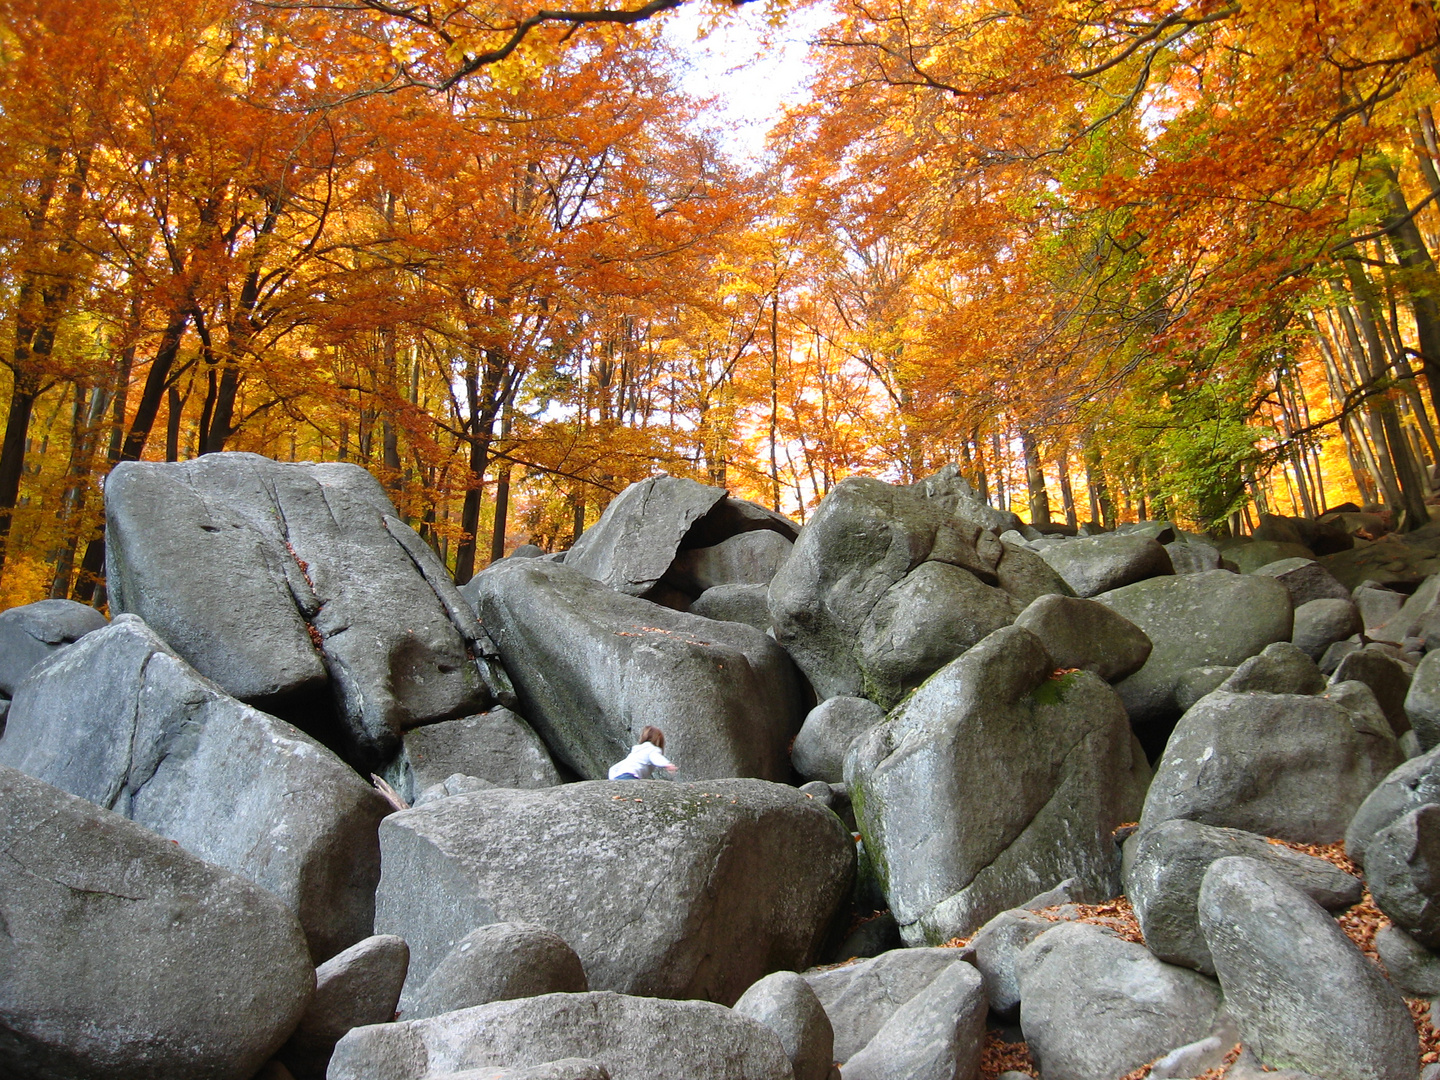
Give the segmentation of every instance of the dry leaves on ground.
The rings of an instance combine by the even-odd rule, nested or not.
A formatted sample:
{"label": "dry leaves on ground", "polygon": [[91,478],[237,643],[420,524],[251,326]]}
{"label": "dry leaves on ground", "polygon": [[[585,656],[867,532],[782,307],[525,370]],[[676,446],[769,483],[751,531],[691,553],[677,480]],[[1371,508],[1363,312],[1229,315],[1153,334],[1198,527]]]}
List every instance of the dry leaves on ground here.
{"label": "dry leaves on ground", "polygon": [[1008,1071],[1015,1071],[1035,1076],[1037,1070],[1027,1046],[1024,1042],[1011,1043],[1005,1041],[998,1031],[987,1031],[981,1057],[981,1062],[978,1080],[991,1080]]}

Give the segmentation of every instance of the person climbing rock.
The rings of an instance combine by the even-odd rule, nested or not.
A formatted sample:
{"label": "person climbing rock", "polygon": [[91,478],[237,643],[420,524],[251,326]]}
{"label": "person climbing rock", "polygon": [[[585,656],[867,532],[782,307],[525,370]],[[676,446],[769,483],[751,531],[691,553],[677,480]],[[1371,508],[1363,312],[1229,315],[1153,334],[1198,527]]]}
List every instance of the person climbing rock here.
{"label": "person climbing rock", "polygon": [[675,773],[678,768],[663,755],[665,740],[663,732],[654,726],[645,726],[640,733],[640,742],[633,747],[628,756],[610,768],[607,775],[610,780],[649,779],[656,768],[662,768],[671,773]]}

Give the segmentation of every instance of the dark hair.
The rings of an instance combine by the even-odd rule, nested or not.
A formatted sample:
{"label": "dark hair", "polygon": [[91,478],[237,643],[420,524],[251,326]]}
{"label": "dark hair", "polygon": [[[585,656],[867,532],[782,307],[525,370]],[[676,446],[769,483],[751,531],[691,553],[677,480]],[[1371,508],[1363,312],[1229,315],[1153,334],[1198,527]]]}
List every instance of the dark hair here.
{"label": "dark hair", "polygon": [[665,746],[665,738],[663,733],[659,728],[652,726],[646,726],[641,729],[639,740],[643,743],[647,742],[655,745],[659,749],[663,751]]}

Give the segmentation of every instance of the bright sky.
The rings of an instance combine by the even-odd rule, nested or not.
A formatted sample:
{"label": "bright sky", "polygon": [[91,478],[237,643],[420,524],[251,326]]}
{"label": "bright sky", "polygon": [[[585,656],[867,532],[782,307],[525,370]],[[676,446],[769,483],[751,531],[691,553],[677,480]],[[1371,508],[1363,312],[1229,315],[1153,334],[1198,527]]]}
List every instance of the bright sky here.
{"label": "bright sky", "polygon": [[699,98],[715,98],[713,120],[726,134],[724,147],[738,160],[757,159],[763,152],[765,136],[780,117],[784,106],[806,100],[808,41],[835,16],[832,8],[824,3],[790,12],[779,27],[768,26],[761,3],[748,3],[737,8],[706,38],[697,37],[710,12],[704,4],[685,4],[665,18],[664,35],[691,61],[691,69],[682,81],[686,91]]}

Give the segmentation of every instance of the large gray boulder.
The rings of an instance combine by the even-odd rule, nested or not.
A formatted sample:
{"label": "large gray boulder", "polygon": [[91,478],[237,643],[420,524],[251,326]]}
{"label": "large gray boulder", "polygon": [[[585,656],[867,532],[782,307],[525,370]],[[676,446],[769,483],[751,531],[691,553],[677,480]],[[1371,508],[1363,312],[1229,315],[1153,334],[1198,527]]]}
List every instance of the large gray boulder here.
{"label": "large gray boulder", "polygon": [[867,699],[839,695],[822,702],[807,715],[792,748],[792,761],[797,772],[807,780],[823,780],[827,783],[842,783],[845,756],[854,740],[884,720],[885,714],[882,708]]}
{"label": "large gray boulder", "polygon": [[832,1025],[819,999],[802,976],[790,971],[781,971],[767,976],[749,987],[732,1008],[738,1014],[759,1021],[777,1034],[793,1066],[795,1080],[827,1080],[832,1068],[834,1038]]}
{"label": "large gray boulder", "polygon": [[1354,814],[1371,790],[1404,759],[1397,740],[1382,718],[1350,710],[1337,701],[1308,695],[1216,692],[1205,696],[1184,715],[1172,734],[1154,774],[1139,822],[1144,829],[1177,817],[1296,842],[1326,844],[1341,839]]}
{"label": "large gray boulder", "polygon": [[1440,803],[1440,748],[1436,748],[1401,763],[1368,794],[1350,821],[1345,834],[1346,853],[1358,866],[1365,867],[1368,847],[1375,835],[1411,811],[1428,803]]}
{"label": "large gray boulder", "polygon": [[964,962],[961,951],[953,948],[914,948],[893,950],[868,960],[833,968],[805,972],[803,977],[815,992],[831,1021],[834,1033],[834,1056],[842,1064],[861,1051],[902,1006],[930,985],[952,965]]}
{"label": "large gray boulder", "polygon": [[1015,621],[1016,625],[1031,631],[1039,638],[1058,668],[1092,671],[1108,682],[1115,682],[1128,676],[1142,667],[1152,651],[1151,641],[1138,627],[1106,606],[1092,600],[1049,594],[1040,597],[1027,606]]}
{"label": "large gray boulder", "polygon": [[1021,998],[1021,1026],[1027,1043],[1046,1080],[1113,1080],[1175,1048],[1208,1036],[1222,1003],[1216,983],[1192,971],[1161,962],[1141,945],[1123,939],[1108,930],[1083,922],[1068,922],[1038,937],[1021,955],[1018,967]]}
{"label": "large gray boulder", "polygon": [[483,714],[411,729],[404,737],[404,751],[392,769],[392,783],[409,803],[421,792],[457,773],[489,781],[499,787],[536,788],[558,785],[561,779],[546,747],[530,726],[513,711],[500,707]]}
{"label": "large gray boulder", "polygon": [[364,939],[321,964],[315,971],[316,991],[299,1024],[277,1056],[297,1080],[322,1080],[335,1045],[351,1028],[393,1021],[408,966],[409,952],[405,942],[395,936],[379,935]]}
{"label": "large gray boulder", "polygon": [[606,1069],[611,1080],[795,1080],[795,1074],[778,1036],[767,1026],[724,1007],[703,1001],[673,1001],[605,992],[559,994],[491,1003],[426,1019],[354,1029],[338,1044],[327,1080],[435,1080],[458,1073],[468,1078],[487,1075],[484,1068],[526,1068],[570,1058],[584,1058]]}
{"label": "large gray boulder", "polygon": [[677,554],[664,579],[669,584],[693,596],[722,585],[768,585],[778,569],[792,551],[793,542],[777,532],[763,529],[740,533],[712,546],[682,550]]}
{"label": "large gray boulder", "polygon": [[1360,632],[1362,628],[1358,607],[1348,599],[1316,599],[1297,606],[1294,613],[1292,642],[1314,660],[1319,661],[1331,645]]}
{"label": "large gray boulder", "polygon": [[986,1026],[987,1002],[980,974],[967,963],[952,964],[919,993],[900,1006],[863,1048],[843,1064],[846,1080],[968,1080],[978,1074]]}
{"label": "large gray boulder", "polygon": [[908,944],[939,944],[955,936],[967,936],[993,916],[1072,876],[1079,891],[1101,900],[1118,893],[1118,853],[1111,834],[1121,823],[1134,819],[1148,770],[1116,695],[1100,677],[1084,671],[1054,677],[1055,664],[1036,636],[1023,628],[1009,627],[996,632],[931,678],[891,715],[853,745],[845,768],[859,826],[892,910]]}
{"label": "large gray boulder", "polygon": [[707,590],[693,601],[689,609],[690,613],[717,621],[738,622],[751,626],[764,633],[771,629],[771,620],[768,608],[768,587],[764,585],[720,585]]}
{"label": "large gray boulder", "polygon": [[1404,701],[1404,710],[1423,750],[1429,750],[1440,744],[1440,649],[1427,653],[1415,669],[1410,686]]}
{"label": "large gray boulder", "polygon": [[1228,856],[1247,856],[1272,868],[1281,878],[1333,912],[1360,902],[1363,888],[1360,880],[1320,858],[1306,855],[1257,835],[1239,830],[1219,828],[1181,819],[1172,819],[1138,832],[1125,874],[1125,891],[1132,904],[1148,948],[1160,959],[1213,975],[1215,970],[1198,920],[1197,901],[1202,880],[1211,863]]}
{"label": "large gray boulder", "polygon": [[1374,939],[1375,948],[1393,984],[1408,998],[1434,998],[1440,994],[1440,956],[1417,941],[1398,927],[1393,924],[1381,927]]}
{"label": "large gray boulder", "polygon": [[1201,540],[1188,538],[1164,544],[1175,574],[1189,574],[1221,569],[1222,557],[1220,551],[1212,545]]}
{"label": "large gray boulder", "polygon": [[1186,670],[1202,666],[1236,666],[1273,642],[1290,640],[1292,632],[1292,611],[1289,592],[1273,578],[1234,574],[1220,570],[1205,573],[1153,578],[1097,595],[1096,599],[1138,626],[1152,640],[1153,650],[1142,668],[1116,686],[1133,723],[1141,724],[1172,719],[1179,713],[1175,700],[1175,685]]}
{"label": "large gray boulder", "polygon": [[125,614],[34,668],[14,701],[0,749],[1,762],[132,820],[179,844],[192,854],[247,877],[276,895],[297,913],[317,962],[371,934],[379,862],[378,825],[390,808],[374,789],[324,747],[290,725],[231,698],[185,663],[138,617]]}
{"label": "large gray boulder", "polygon": [[1311,559],[1291,557],[1266,564],[1252,571],[1256,575],[1272,577],[1281,582],[1291,594],[1292,604],[1296,608],[1318,599],[1350,600],[1350,590],[1340,583],[1325,567]]}
{"label": "large gray boulder", "polygon": [[991,1009],[1002,1019],[1013,1020],[1017,1018],[1021,1000],[1018,973],[1018,961],[1025,948],[1037,937],[1055,927],[1057,923],[1030,910],[1016,908],[1002,912],[987,922],[973,938],[974,963],[982,976]]}
{"label": "large gray boulder", "polygon": [[753,627],[676,612],[605,587],[569,566],[534,560],[505,560],[480,573],[466,588],[512,676],[525,715],[555,755],[585,778],[605,778],[609,766],[627,755],[643,727],[654,724],[666,733],[667,752],[686,778],[749,776],[785,781],[791,775],[787,749],[802,720],[799,679],[791,661],[774,641]]}
{"label": "large gray boulder", "polygon": [[1062,576],[1078,597],[1089,597],[1152,577],[1173,574],[1174,569],[1167,549],[1150,537],[1113,533],[1049,543],[1039,547],[1038,554]]}
{"label": "large gray boulder", "polygon": [[812,960],[839,905],[850,894],[855,858],[853,840],[837,816],[792,788],[750,779],[697,783],[589,782],[539,790],[496,789],[455,796],[387,817],[381,829],[383,872],[377,895],[376,926],[405,938],[412,950],[411,977],[421,983],[474,927],[502,921],[535,923],[556,933],[580,955],[591,987],[661,997],[699,997],[730,1004],[757,979],[775,969],[806,967]]}
{"label": "large gray boulder", "polygon": [[399,517],[375,478],[358,465],[343,463],[280,463],[249,453],[214,453],[183,463],[128,462],[117,465],[105,482],[107,581],[112,612],[138,614],[191,665],[234,697],[308,726],[319,736],[335,714],[346,754],[367,769],[383,763],[396,753],[405,728],[482,711],[491,697],[479,662],[493,651],[437,556]]}
{"label": "large gray boulder", "polygon": [[1366,873],[1376,905],[1398,927],[1419,943],[1430,948],[1440,947],[1440,805],[1429,803],[1411,810],[1377,833],[1366,848]]}
{"label": "large gray boulder", "polygon": [[565,565],[618,591],[635,597],[644,596],[664,577],[691,528],[728,496],[724,489],[664,474],[630,485],[609,503],[598,522],[586,529],[566,555]]}
{"label": "large gray boulder", "polygon": [[1410,723],[1405,710],[1405,703],[1411,683],[1411,675],[1407,665],[1373,648],[1365,648],[1344,657],[1331,675],[1332,683],[1351,681],[1361,682],[1370,687],[1392,729],[1398,737],[1410,729]]}
{"label": "large gray boulder", "polygon": [[0,697],[12,698],[19,684],[33,667],[59,649],[106,625],[106,619],[100,612],[86,605],[63,599],[51,599],[11,608],[0,613]]}
{"label": "large gray boulder", "polygon": [[0,766],[0,849],[6,856],[0,899],[0,1062],[12,1080],[103,1077],[107,1080],[249,1080],[295,1028],[314,990],[314,973],[299,924],[292,913],[268,891],[194,856],[143,827],[5,766]]}
{"label": "large gray boulder", "polygon": [[1253,860],[1229,856],[1213,863],[1205,876],[1199,898],[1200,921],[1225,995],[1226,1008],[1237,1024],[1243,1042],[1267,1066],[1301,1070],[1329,1080],[1395,1080],[1416,1075],[1420,1050],[1416,1030],[1404,1000],[1323,908],[1288,883],[1280,874]]}
{"label": "large gray boulder", "polygon": [[539,925],[505,922],[479,926],[464,937],[433,970],[422,985],[417,981],[408,982],[400,1002],[400,1011],[406,1020],[420,1019],[491,1002],[556,993],[582,993],[590,990],[580,959],[561,937]]}
{"label": "large gray boulder", "polygon": [[1297,646],[1289,642],[1278,642],[1270,644],[1259,654],[1243,662],[1218,688],[1231,693],[1258,692],[1281,694],[1316,695],[1323,692],[1327,685],[1326,680],[1313,660]]}

